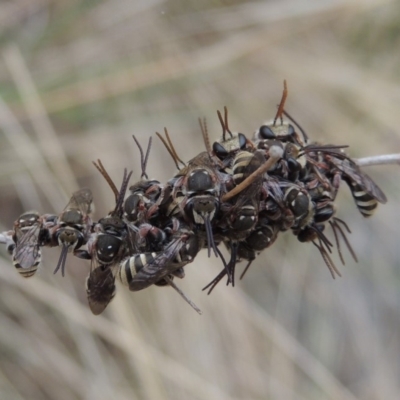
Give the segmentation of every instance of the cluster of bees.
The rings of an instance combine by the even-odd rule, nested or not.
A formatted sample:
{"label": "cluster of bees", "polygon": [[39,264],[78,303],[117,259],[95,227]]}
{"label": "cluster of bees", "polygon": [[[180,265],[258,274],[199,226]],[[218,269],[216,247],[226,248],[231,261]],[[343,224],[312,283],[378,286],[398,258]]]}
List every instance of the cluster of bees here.
{"label": "cluster of bees", "polygon": [[[153,285],[174,287],[197,311],[201,311],[175,285],[174,278],[184,278],[184,267],[193,261],[200,250],[206,249],[209,257],[214,256],[221,260],[222,270],[206,288],[209,294],[225,275],[228,284],[235,285],[235,265],[243,260],[247,263],[242,276],[260,253],[274,243],[280,232],[290,231],[302,242],[311,242],[316,246],[333,277],[340,274],[330,255],[334,246],[324,233],[325,227],[330,225],[340,259],[344,263],[340,243],[344,242],[355,260],[356,256],[346,236],[350,231],[346,223],[335,216],[335,199],[342,180],[349,186],[357,207],[363,216],[370,217],[379,203],[386,203],[386,197],[380,189],[343,150],[349,146],[311,143],[304,131],[284,109],[287,92],[286,83],[275,119],[259,127],[251,139],[242,133],[233,133],[229,127],[227,108],[223,114],[217,112],[222,128],[222,137],[211,145],[205,120],[199,120],[206,149],[185,164],[178,156],[167,131],[164,137],[157,133],[174,161],[178,171],[166,184],[147,178],[146,167],[152,143],[150,138],[146,153],[134,136],[141,155],[141,179],[129,187],[130,175],[125,168],[121,186],[117,187],[99,160],[93,163],[106,180],[115,195],[115,207],[109,214],[96,222],[91,219],[92,195],[90,189],[82,189],[74,193],[64,210],[58,215],[47,214],[43,215],[33,211],[25,213],[16,220],[13,230],[0,234],[0,242],[5,243],[12,257],[14,266],[23,277],[32,277],[41,261],[41,246],[58,247],[62,250],[54,273],[60,270],[64,277],[67,253],[91,261],[91,268],[86,283],[88,303],[93,314],[100,314],[114,297],[116,289],[116,278],[134,292]],[[225,258],[220,249],[222,243],[230,255]]]}

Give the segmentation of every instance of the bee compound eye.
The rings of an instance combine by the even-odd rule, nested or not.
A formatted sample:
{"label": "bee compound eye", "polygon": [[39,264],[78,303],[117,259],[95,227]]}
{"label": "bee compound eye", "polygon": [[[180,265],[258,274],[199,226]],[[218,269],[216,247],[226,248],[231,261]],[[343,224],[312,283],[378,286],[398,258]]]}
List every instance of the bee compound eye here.
{"label": "bee compound eye", "polygon": [[262,139],[275,139],[276,137],[276,136],[272,129],[267,125],[262,125],[259,130],[259,134]]}
{"label": "bee compound eye", "polygon": [[238,134],[239,143],[239,147],[242,151],[246,146],[247,142],[247,139],[245,135],[241,133]]}
{"label": "bee compound eye", "polygon": [[305,215],[308,211],[310,202],[309,201],[308,197],[301,193],[300,193],[291,205],[291,210],[292,208],[293,213],[296,217],[298,216]]}
{"label": "bee compound eye", "polygon": [[223,145],[217,142],[216,141],[213,145],[213,150],[217,157],[221,160],[222,160],[228,156],[228,152],[223,146]]}
{"label": "bee compound eye", "polygon": [[204,169],[200,169],[191,173],[188,180],[187,189],[188,191],[193,192],[205,191],[211,188],[212,188],[213,184],[210,174],[205,170]]}

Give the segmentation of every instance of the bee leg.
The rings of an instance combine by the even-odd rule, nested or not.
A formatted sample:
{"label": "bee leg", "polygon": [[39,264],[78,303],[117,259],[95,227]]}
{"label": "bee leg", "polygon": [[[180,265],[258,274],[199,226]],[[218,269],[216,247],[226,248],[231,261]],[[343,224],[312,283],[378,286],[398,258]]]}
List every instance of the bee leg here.
{"label": "bee leg", "polygon": [[244,270],[240,276],[240,280],[242,280],[247,271],[251,265],[255,258],[251,260],[250,259],[246,266]]}
{"label": "bee leg", "polygon": [[227,273],[225,267],[213,280],[202,289],[203,291],[209,288],[209,291],[206,293],[209,295],[220,281]]}
{"label": "bee leg", "polygon": [[82,259],[91,260],[92,258],[90,254],[87,250],[77,250],[72,254],[77,257]]}
{"label": "bee leg", "polygon": [[63,278],[65,275],[65,264],[68,253],[69,246],[67,245],[63,245],[61,251],[61,252],[58,263],[55,270],[54,270],[53,274],[56,274],[61,267],[61,271]]}
{"label": "bee leg", "polygon": [[208,257],[212,256],[211,255],[211,248],[212,248],[216,257],[218,257],[218,253],[216,245],[214,240],[211,223],[210,218],[209,216],[205,216],[204,219],[204,223],[206,231],[207,239],[208,253]]}

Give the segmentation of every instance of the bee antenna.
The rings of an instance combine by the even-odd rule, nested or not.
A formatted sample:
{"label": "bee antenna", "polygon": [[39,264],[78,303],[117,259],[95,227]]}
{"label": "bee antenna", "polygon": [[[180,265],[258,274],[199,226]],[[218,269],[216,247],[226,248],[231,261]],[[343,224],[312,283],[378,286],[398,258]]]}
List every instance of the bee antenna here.
{"label": "bee antenna", "polygon": [[152,137],[150,136],[148,145],[146,153],[146,156],[144,156],[143,150],[135,135],[132,135],[133,138],[135,142],[138,147],[140,153],[141,161],[141,169],[142,171],[141,176],[142,180],[143,178],[148,179],[148,177],[146,173],[146,169],[149,155],[152,142]]}
{"label": "bee antenna", "polygon": [[105,179],[111,188],[115,196],[116,201],[117,201],[119,194],[118,190],[116,186],[111,178],[105,169],[100,159],[97,160],[98,164],[95,163],[97,162],[92,161],[93,164]]}
{"label": "bee antenna", "polygon": [[144,164],[142,172],[142,179],[144,176],[147,180],[148,179],[148,175],[145,172],[146,169],[152,144],[152,137],[150,136],[146,153],[144,160]]}
{"label": "bee antenna", "polygon": [[231,130],[229,129],[228,122],[228,110],[226,106],[224,106],[224,117],[226,130],[227,130],[231,137],[232,138],[233,136]]}
{"label": "bee antenna", "polygon": [[177,161],[179,161],[184,167],[186,166],[185,162],[182,161],[177,154],[177,153],[170,138],[169,134],[166,127],[164,127],[164,129],[165,135],[172,151],[173,151],[175,157]]}
{"label": "bee antenna", "polygon": [[226,139],[226,128],[225,123],[219,110],[217,110],[217,114],[221,125],[223,130],[222,137],[224,142]]}
{"label": "bee antenna", "polygon": [[255,260],[250,260],[247,264],[244,270],[240,276],[240,280],[242,280],[247,271],[253,262]]}
{"label": "bee antenna", "polygon": [[198,120],[202,134],[206,149],[209,155],[212,154],[211,146],[210,144],[207,126],[206,118],[202,118],[204,119],[202,121],[200,117]]}
{"label": "bee antenna", "polygon": [[68,250],[69,246],[64,244],[62,247],[61,252],[58,263],[53,273],[54,274],[56,274],[61,267],[61,271],[63,278],[65,275],[65,267],[66,259],[68,254]]}
{"label": "bee antenna", "polygon": [[283,109],[282,112],[289,120],[295,124],[302,134],[305,142],[307,143],[309,139],[308,136],[301,126],[299,125],[293,117]]}
{"label": "bee antenna", "polygon": [[157,132],[156,133],[156,134],[162,142],[172,158],[177,169],[180,170],[182,167],[179,166],[179,161],[185,168],[186,164],[178,157],[171,140],[170,140],[167,129],[165,127],[164,129],[167,139],[167,140],[162,137],[162,135]]}
{"label": "bee antenna", "polygon": [[224,268],[213,280],[202,289],[203,291],[207,289],[209,289],[207,293],[208,295],[211,294],[211,293],[216,286],[226,274],[226,268]]}
{"label": "bee antenna", "polygon": [[278,108],[277,113],[275,117],[273,122],[273,126],[277,125],[276,124],[277,119],[280,118],[281,122],[281,124],[283,124],[283,120],[282,116],[284,108],[285,103],[288,95],[287,84],[285,79],[284,82],[284,87],[281,100],[279,105]]}
{"label": "bee antenna", "polygon": [[119,215],[122,214],[122,209],[123,203],[130,178],[133,172],[134,171],[130,171],[128,175],[127,170],[125,167],[124,172],[124,174],[119,194],[116,200],[116,205],[113,214]]}

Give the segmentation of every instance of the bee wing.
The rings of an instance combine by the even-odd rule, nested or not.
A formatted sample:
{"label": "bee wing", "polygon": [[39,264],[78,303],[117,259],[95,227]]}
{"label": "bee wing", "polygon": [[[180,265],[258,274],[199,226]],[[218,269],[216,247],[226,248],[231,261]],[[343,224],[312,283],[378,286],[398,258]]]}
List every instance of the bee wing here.
{"label": "bee wing", "polygon": [[98,315],[102,313],[114,297],[116,292],[115,278],[112,269],[107,266],[98,266],[90,271],[89,275],[86,280],[86,290],[89,307],[94,315]]}
{"label": "bee wing", "polygon": [[180,251],[184,244],[184,241],[180,238],[177,239],[172,241],[163,251],[159,252],[155,258],[150,262],[149,262],[141,269],[137,273],[129,283],[129,289],[132,291],[137,291],[145,288],[155,283],[182,266],[187,262],[173,262],[174,258],[178,256]]}
{"label": "bee wing", "polygon": [[363,172],[355,162],[349,158],[346,157],[346,159],[340,160],[332,156],[332,163],[349,178],[355,182],[367,193],[383,204],[387,202],[387,198],[380,188],[375,183],[367,174]]}
{"label": "bee wing", "polygon": [[91,190],[88,188],[83,188],[73,193],[73,194],[67,205],[64,210],[71,209],[77,209],[81,211],[83,215],[88,215],[92,211],[91,208],[93,197]]}
{"label": "bee wing", "polygon": [[384,205],[387,201],[387,197],[383,192],[371,178],[365,173],[360,170],[359,171],[362,177],[363,187],[366,191],[367,193],[371,195],[377,200]]}
{"label": "bee wing", "polygon": [[294,184],[282,180],[278,181],[274,179],[269,179],[265,182],[267,182],[268,194],[268,196],[271,196],[274,201],[281,206],[283,206],[284,194],[283,190],[282,192],[282,187],[288,187]]}
{"label": "bee wing", "polygon": [[28,269],[32,267],[37,261],[40,255],[40,248],[38,243],[39,235],[41,227],[38,225],[33,225],[18,238],[16,246],[14,250],[13,256],[14,260],[18,263],[20,267],[24,269]]}

